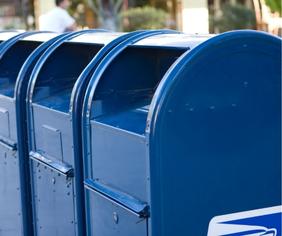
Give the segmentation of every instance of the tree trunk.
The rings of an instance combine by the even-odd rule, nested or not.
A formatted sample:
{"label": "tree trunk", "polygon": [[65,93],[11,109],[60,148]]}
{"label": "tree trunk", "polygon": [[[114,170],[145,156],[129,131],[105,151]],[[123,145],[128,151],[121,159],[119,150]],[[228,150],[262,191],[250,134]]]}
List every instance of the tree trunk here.
{"label": "tree trunk", "polygon": [[87,2],[89,6],[95,13],[98,19],[99,24],[100,28],[109,29],[107,30],[116,31],[120,28],[120,21],[119,14],[122,8],[123,2],[123,0],[88,0]]}

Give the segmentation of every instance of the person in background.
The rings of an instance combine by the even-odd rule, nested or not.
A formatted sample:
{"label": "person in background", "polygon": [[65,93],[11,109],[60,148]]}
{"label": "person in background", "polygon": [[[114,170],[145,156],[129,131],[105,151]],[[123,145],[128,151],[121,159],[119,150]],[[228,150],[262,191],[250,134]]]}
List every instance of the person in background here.
{"label": "person in background", "polygon": [[77,30],[76,29],[76,23],[73,17],[71,17],[67,11],[67,10],[70,5],[70,1],[68,0],[55,0],[56,6],[55,8],[43,15],[39,17],[39,30],[58,32],[56,33],[60,33]]}

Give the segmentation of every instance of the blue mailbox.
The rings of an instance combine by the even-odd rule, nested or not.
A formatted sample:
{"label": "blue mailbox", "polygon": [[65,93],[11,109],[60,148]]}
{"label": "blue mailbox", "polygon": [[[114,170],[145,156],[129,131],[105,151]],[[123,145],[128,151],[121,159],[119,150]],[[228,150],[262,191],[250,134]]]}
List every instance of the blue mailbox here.
{"label": "blue mailbox", "polygon": [[[107,236],[135,236],[208,235],[226,235],[226,232],[235,233],[274,232],[281,236],[281,224],[277,223],[281,217],[281,154],[281,39],[264,33],[253,31],[237,31],[215,36],[167,35],[155,36],[145,39],[127,40],[111,51],[101,62],[92,75],[84,100],[83,117],[83,128],[86,210],[88,235]],[[231,230],[226,231],[226,224]]]}
{"label": "blue mailbox", "polygon": [[8,30],[6,31],[0,31],[0,50],[4,44],[5,46],[5,43],[4,42],[9,39],[15,36],[20,34],[20,32],[11,30],[12,31]]}
{"label": "blue mailbox", "polygon": [[[26,137],[19,135],[18,124],[16,112],[18,102],[24,102],[24,98],[20,100],[18,98],[18,87],[22,87],[26,92],[26,87],[18,86],[24,81],[17,75],[26,76],[21,69],[27,58],[28,58],[36,52],[39,53],[44,48],[41,46],[49,44],[43,42],[54,39],[57,34],[40,32],[32,32],[19,34],[18,32],[5,32],[0,34],[0,40],[3,40],[0,49],[0,234],[5,236],[12,235],[24,235],[28,236],[32,235],[32,227],[31,210],[29,182],[25,181],[28,179],[28,173],[24,172],[25,161],[19,146],[28,139]],[[30,64],[25,66],[33,67]]]}
{"label": "blue mailbox", "polygon": [[106,32],[102,30],[88,30],[69,34],[64,39],[48,48],[38,61],[32,73],[27,96],[28,108],[28,124],[30,148],[29,153],[31,165],[31,180],[33,195],[34,228],[36,235],[85,235],[84,204],[81,135],[81,113],[84,94],[90,76],[104,56],[113,48],[127,38],[140,32],[126,34]]}

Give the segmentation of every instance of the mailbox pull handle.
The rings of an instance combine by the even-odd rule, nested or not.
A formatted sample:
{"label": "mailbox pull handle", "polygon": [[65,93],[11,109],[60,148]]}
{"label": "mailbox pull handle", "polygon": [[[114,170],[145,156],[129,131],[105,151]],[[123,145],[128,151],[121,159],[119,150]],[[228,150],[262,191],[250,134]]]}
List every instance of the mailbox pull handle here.
{"label": "mailbox pull handle", "polygon": [[0,136],[0,142],[2,146],[4,146],[11,151],[16,151],[17,149],[17,144],[5,138]]}
{"label": "mailbox pull handle", "polygon": [[69,165],[58,161],[51,160],[36,152],[31,151],[30,154],[30,158],[35,161],[44,165],[58,172],[67,177],[73,177],[74,175],[72,166]]}
{"label": "mailbox pull handle", "polygon": [[96,193],[122,207],[136,215],[140,218],[147,218],[149,215],[149,208],[148,204],[141,201],[125,193],[108,186],[97,181],[93,181],[93,180],[88,179],[84,181],[84,184],[85,188]]}

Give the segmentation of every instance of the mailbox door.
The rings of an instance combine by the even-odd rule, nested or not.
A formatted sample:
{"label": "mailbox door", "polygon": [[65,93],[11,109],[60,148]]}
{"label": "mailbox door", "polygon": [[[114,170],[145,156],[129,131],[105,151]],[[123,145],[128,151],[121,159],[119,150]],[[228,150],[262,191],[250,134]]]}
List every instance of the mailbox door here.
{"label": "mailbox door", "polygon": [[0,141],[0,204],[1,208],[0,213],[0,235],[11,236],[19,236],[23,234],[22,229],[22,225],[20,195],[20,187],[18,165],[18,157],[16,151],[6,144]]}
{"label": "mailbox door", "polygon": [[108,199],[103,195],[91,190],[86,190],[86,194],[88,195],[89,207],[90,207],[89,212],[90,217],[89,222],[91,222],[90,229],[89,229],[91,233],[88,235],[103,236],[147,236],[147,218],[141,218],[137,215],[131,212],[127,209]]}
{"label": "mailbox door", "polygon": [[[74,210],[73,206],[74,198],[73,178],[63,174],[59,172],[55,169],[43,164],[35,160],[31,160],[32,164],[33,180],[34,205],[36,213],[36,231],[37,235],[51,235],[62,236],[69,235],[67,236],[75,235],[75,223]],[[50,215],[50,211],[53,211],[52,215]]]}

